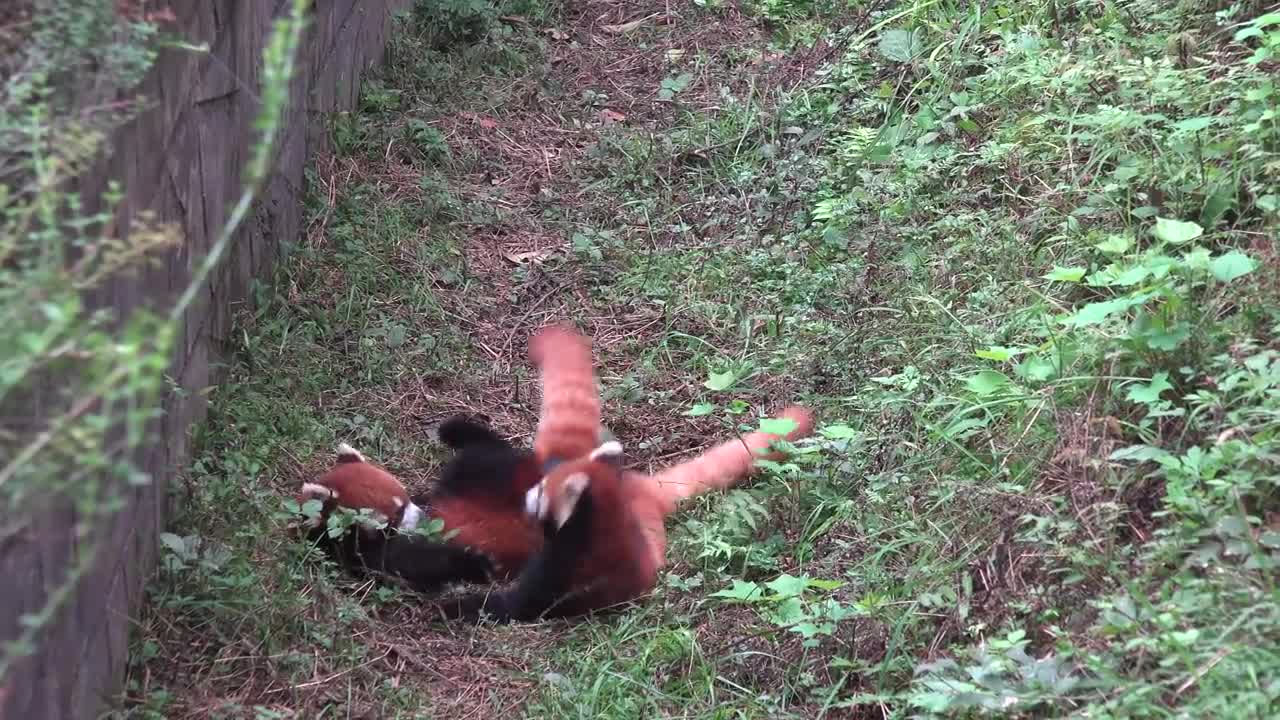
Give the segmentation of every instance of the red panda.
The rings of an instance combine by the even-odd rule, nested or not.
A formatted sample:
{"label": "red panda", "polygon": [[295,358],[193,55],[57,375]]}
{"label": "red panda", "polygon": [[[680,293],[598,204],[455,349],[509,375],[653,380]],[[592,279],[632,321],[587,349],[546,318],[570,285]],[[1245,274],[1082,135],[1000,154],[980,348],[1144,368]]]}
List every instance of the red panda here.
{"label": "red panda", "polygon": [[[307,519],[308,537],[347,569],[358,572],[373,569],[402,577],[414,588],[425,592],[455,581],[483,582],[490,575],[501,580],[513,577],[541,547],[542,535],[535,521],[523,513],[524,494],[542,477],[532,452],[517,450],[492,431],[459,415],[440,425],[439,438],[455,451],[432,492],[416,500],[410,498],[403,484],[394,475],[373,464],[348,445],[340,445],[337,465],[317,480],[304,483],[297,496],[299,503],[318,498],[324,504],[318,516]],[[370,511],[371,521],[337,538],[328,537],[327,519],[336,507]],[[443,542],[409,532],[437,517],[444,522],[444,532],[457,531]],[[376,522],[386,528],[369,527]]]}
{"label": "red panda", "polygon": [[315,499],[322,503],[321,515],[308,519],[307,526],[313,528],[335,508],[339,506],[354,510],[369,510],[374,520],[391,528],[412,530],[424,517],[421,508],[411,500],[403,484],[393,475],[368,461],[361,453],[345,443],[338,446],[336,466],[315,481],[303,483],[296,497],[299,504]]}
{"label": "red panda", "polygon": [[[504,592],[470,595],[443,603],[442,614],[447,619],[488,615],[498,622],[530,621],[542,618],[572,616],[600,610],[639,598],[656,584],[657,572],[664,564],[666,541],[664,521],[681,500],[701,492],[728,487],[752,471],[757,451],[768,447],[778,436],[757,431],[740,440],[724,443],[696,458],[652,476],[622,469],[622,446],[614,440],[603,444],[583,458],[562,463],[526,493],[525,512],[540,522],[546,539],[542,550],[529,562],[513,589]],[[786,439],[797,440],[812,432],[812,415],[805,409],[791,406],[781,414],[796,424]]]}
{"label": "red panda", "polygon": [[[309,517],[304,524],[309,539],[347,570],[359,574],[371,571],[398,578],[420,593],[433,591],[452,581],[485,582],[492,569],[488,559],[465,548],[444,544],[412,532],[426,518],[421,506],[410,499],[403,485],[394,475],[367,461],[362,454],[344,443],[338,449],[336,466],[313,482],[304,482],[296,498],[300,504],[312,499],[321,500],[322,508],[318,515]],[[368,510],[371,522],[360,522],[360,526],[337,537],[329,536],[327,518],[338,506],[353,510]]]}

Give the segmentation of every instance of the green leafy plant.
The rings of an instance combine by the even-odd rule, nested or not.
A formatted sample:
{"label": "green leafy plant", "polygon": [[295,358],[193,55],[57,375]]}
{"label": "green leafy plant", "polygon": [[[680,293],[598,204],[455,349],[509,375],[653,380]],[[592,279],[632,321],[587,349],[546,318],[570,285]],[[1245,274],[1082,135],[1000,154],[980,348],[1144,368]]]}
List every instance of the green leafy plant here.
{"label": "green leafy plant", "polygon": [[693,80],[693,75],[689,73],[681,73],[680,75],[666,78],[661,81],[657,96],[659,100],[670,101],[677,95],[689,87]]}
{"label": "green leafy plant", "polygon": [[734,580],[732,587],[709,594],[709,596],[727,602],[743,603],[757,608],[767,620],[778,626],[800,635],[810,642],[815,637],[834,634],[837,624],[865,612],[858,605],[847,606],[830,598],[817,599],[810,591],[830,591],[839,588],[844,583],[783,574],[765,584]]}
{"label": "green leafy plant", "polygon": [[933,717],[943,717],[974,710],[1007,714],[1031,712],[1052,705],[1055,700],[1080,689],[1082,677],[1069,661],[1050,653],[1038,659],[1027,652],[1029,641],[1022,630],[1015,630],[1000,638],[994,638],[967,653],[963,663],[950,659],[921,664],[917,669],[916,688],[908,697],[912,706]]}

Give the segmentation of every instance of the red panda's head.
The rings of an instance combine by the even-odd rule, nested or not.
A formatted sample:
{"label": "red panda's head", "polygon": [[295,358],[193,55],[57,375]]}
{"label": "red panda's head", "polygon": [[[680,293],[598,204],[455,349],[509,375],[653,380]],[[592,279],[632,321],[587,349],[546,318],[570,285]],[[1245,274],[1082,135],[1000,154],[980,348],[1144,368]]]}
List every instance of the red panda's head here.
{"label": "red panda's head", "polygon": [[311,482],[304,482],[295,497],[300,505],[310,500],[320,500],[323,508],[318,516],[308,518],[304,525],[311,530],[323,525],[329,513],[339,506],[355,511],[368,510],[374,522],[388,527],[408,530],[416,527],[423,517],[422,509],[411,501],[403,484],[393,475],[379,467],[368,462],[360,452],[344,443],[337,448],[337,464],[322,476]]}
{"label": "red panda's head", "polygon": [[615,439],[604,443],[589,453],[586,457],[561,463],[554,468],[536,485],[528,490],[525,497],[525,513],[542,523],[549,524],[552,530],[559,530],[571,519],[579,508],[582,500],[587,495],[616,497],[621,479],[621,467],[623,456],[623,447]]}

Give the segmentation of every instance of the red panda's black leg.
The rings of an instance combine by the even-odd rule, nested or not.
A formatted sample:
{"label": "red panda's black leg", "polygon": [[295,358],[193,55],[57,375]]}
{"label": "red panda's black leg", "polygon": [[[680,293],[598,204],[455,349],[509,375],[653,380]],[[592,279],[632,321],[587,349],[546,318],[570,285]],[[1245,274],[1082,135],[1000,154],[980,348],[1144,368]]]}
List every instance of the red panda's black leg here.
{"label": "red panda's black leg", "polygon": [[453,457],[442,467],[435,491],[439,495],[481,503],[486,507],[521,511],[524,490],[539,479],[536,462],[532,453],[513,446],[488,428],[458,416],[448,420],[440,427],[439,435],[443,443],[455,450]]}
{"label": "red panda's black leg", "polygon": [[402,579],[414,590],[424,593],[433,592],[452,582],[485,583],[493,569],[488,558],[460,547],[456,547],[415,535],[402,533],[390,536],[375,555],[366,557],[368,567]]}
{"label": "red panda's black leg", "polygon": [[351,530],[338,538],[330,538],[322,531],[311,537],[327,554],[345,570],[354,574],[375,573],[399,578],[412,589],[422,593],[431,593],[450,583],[459,582],[483,583],[488,581],[492,566],[488,558],[476,553],[413,534],[392,532],[388,534],[379,533],[372,535]]}
{"label": "red panda's black leg", "polygon": [[572,614],[566,602],[571,599],[574,578],[590,548],[590,531],[593,513],[589,494],[579,501],[577,510],[565,525],[556,531],[551,520],[544,525],[547,541],[542,551],[533,557],[523,570],[514,587],[503,592],[475,593],[440,603],[444,619],[474,619],[484,616],[496,623],[527,622]]}

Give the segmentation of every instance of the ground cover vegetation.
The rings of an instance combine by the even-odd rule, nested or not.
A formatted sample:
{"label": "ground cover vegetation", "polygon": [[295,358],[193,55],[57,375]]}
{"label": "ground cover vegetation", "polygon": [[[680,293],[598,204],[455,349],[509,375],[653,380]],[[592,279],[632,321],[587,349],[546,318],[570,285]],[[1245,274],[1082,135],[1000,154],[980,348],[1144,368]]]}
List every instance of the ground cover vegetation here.
{"label": "ground cover vegetation", "polygon": [[[1280,124],[1276,111],[1280,13],[1257,2],[695,0],[668,2],[418,0],[399,22],[384,71],[365,86],[359,111],[332,120],[333,151],[311,169],[307,231],[240,321],[239,347],[213,403],[138,634],[122,713],[135,717],[977,717],[1268,717],[1280,702],[1280,513],[1276,482],[1280,384],[1275,233],[1280,205]],[[793,397],[816,406],[825,424],[792,460],[675,518],[667,572],[652,598],[616,618],[504,628],[432,625],[423,601],[378,585],[345,580],[284,534],[283,494],[326,465],[342,439],[415,484],[427,483],[443,454],[430,437],[431,424],[457,411],[486,414],[501,431],[528,438],[538,411],[523,348],[530,330],[559,318],[574,318],[596,339],[609,425],[639,464],[669,463]]]}

